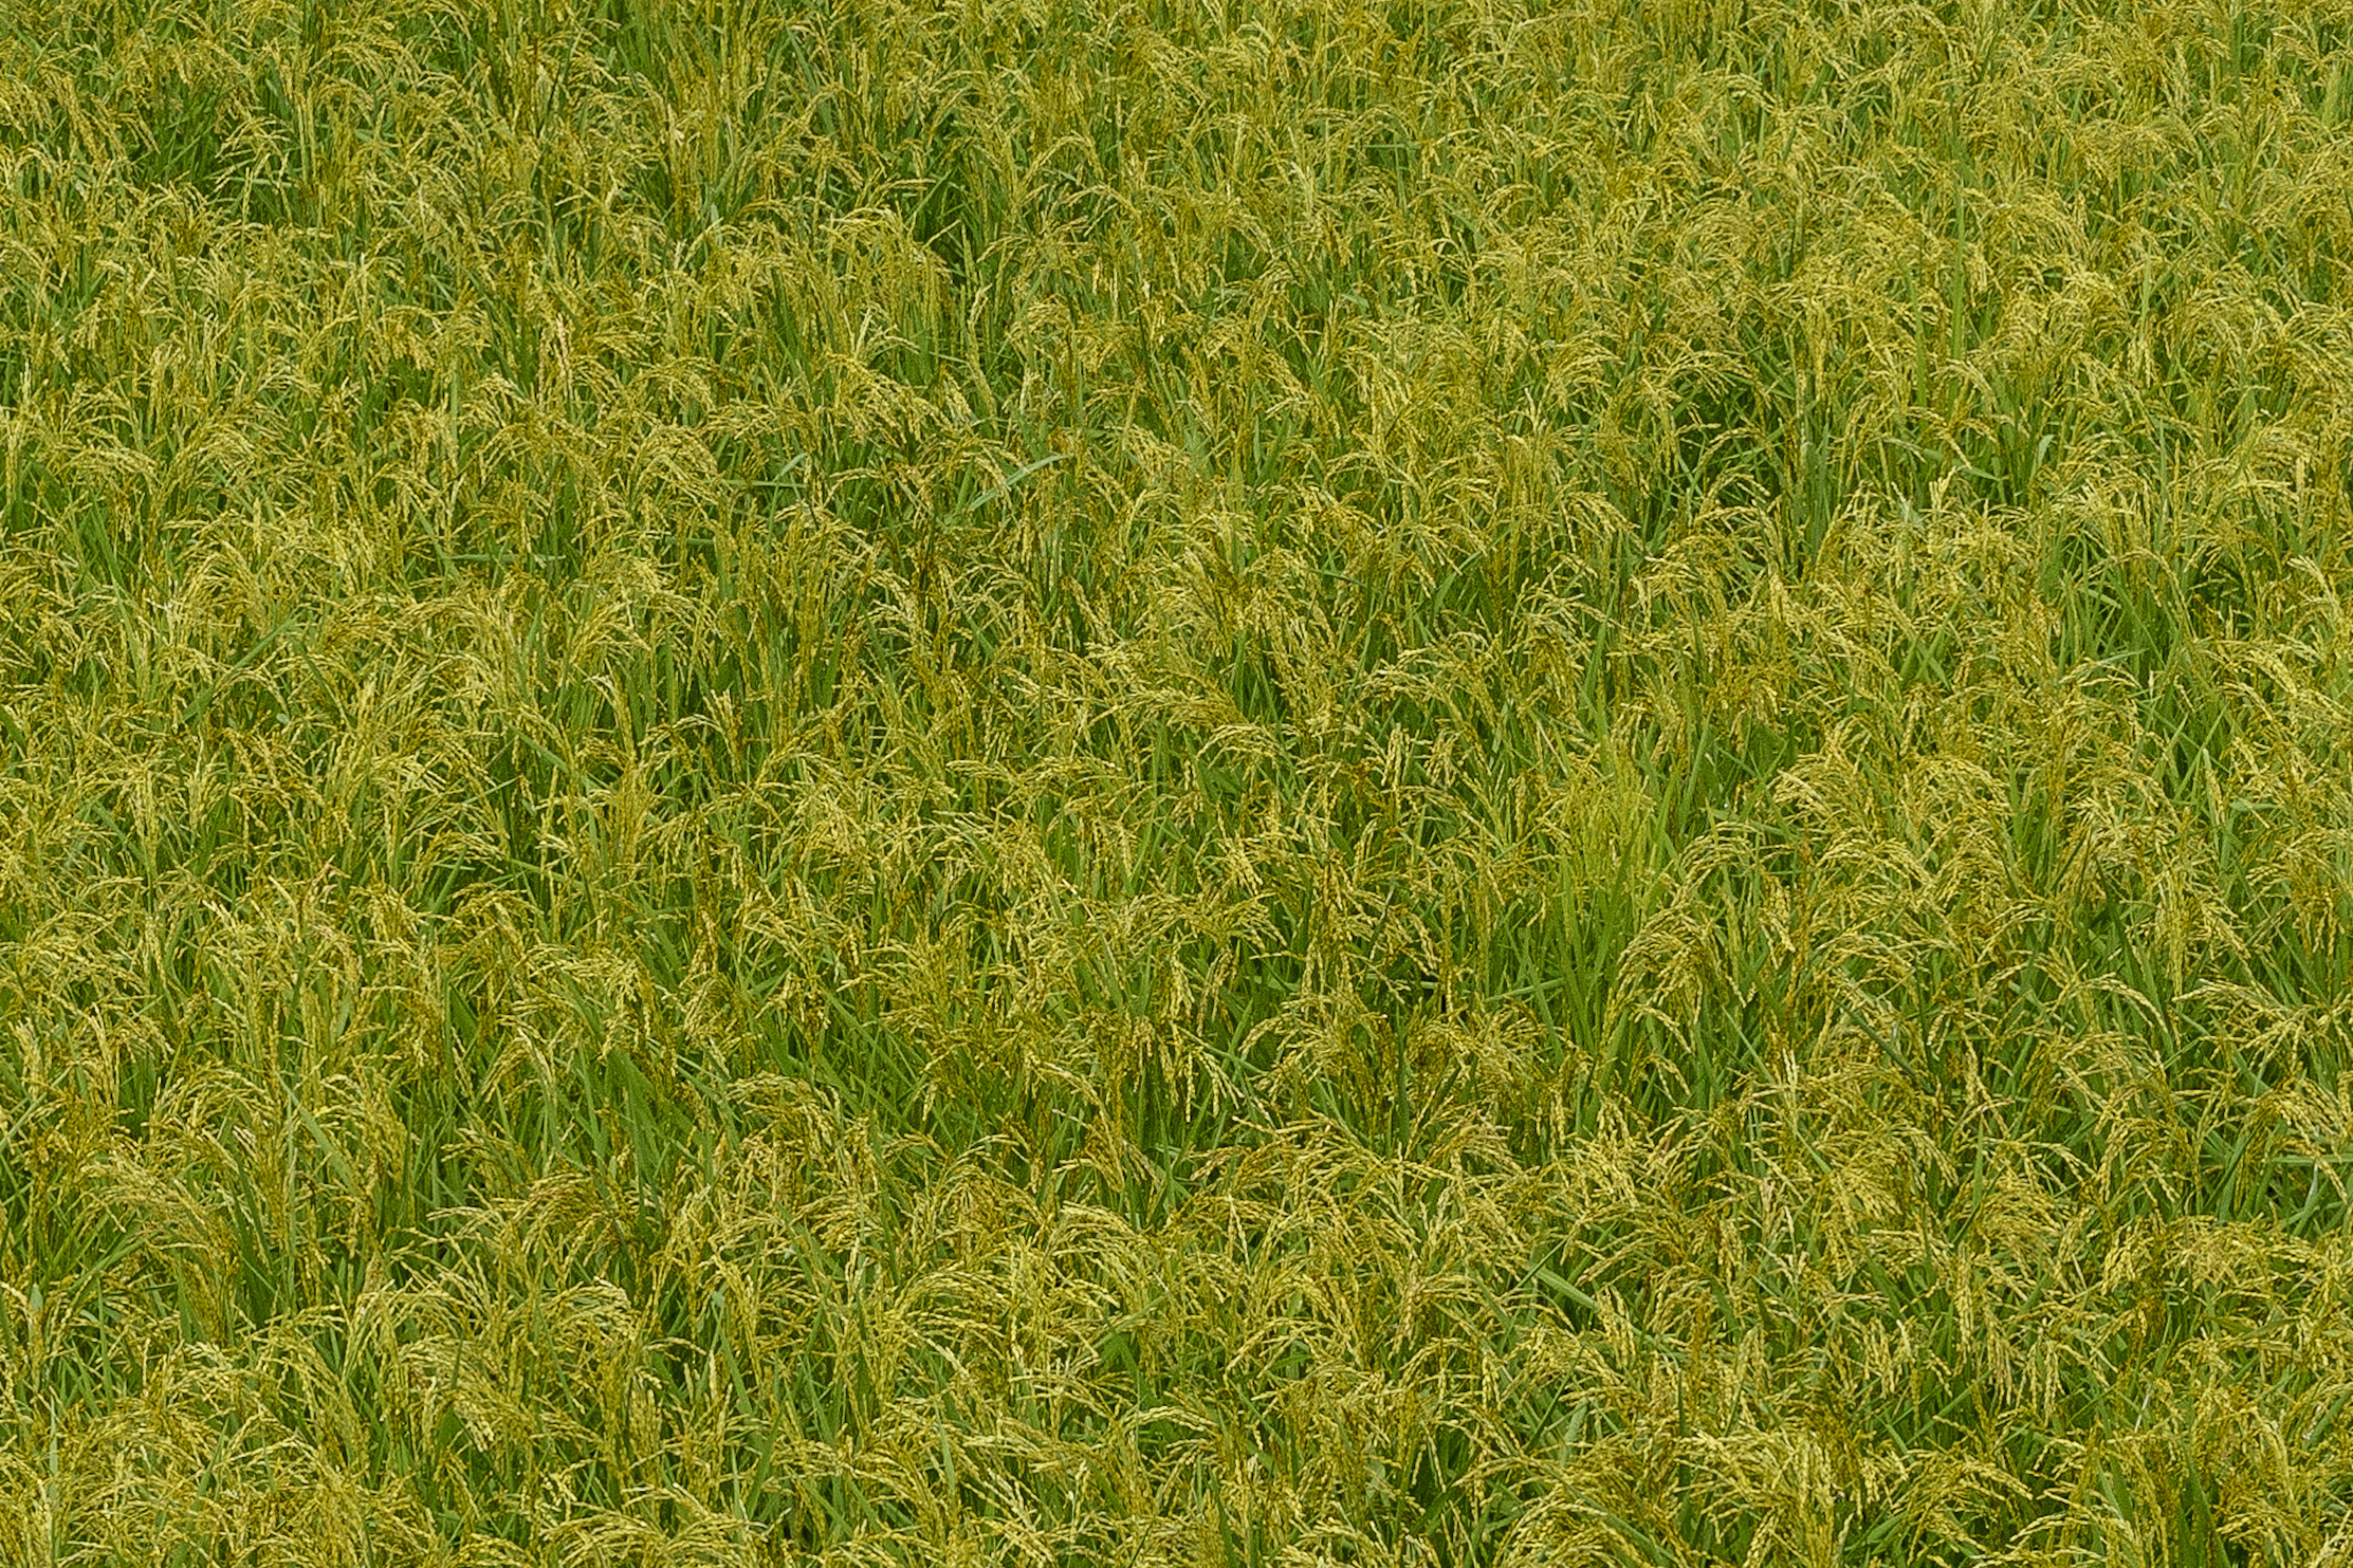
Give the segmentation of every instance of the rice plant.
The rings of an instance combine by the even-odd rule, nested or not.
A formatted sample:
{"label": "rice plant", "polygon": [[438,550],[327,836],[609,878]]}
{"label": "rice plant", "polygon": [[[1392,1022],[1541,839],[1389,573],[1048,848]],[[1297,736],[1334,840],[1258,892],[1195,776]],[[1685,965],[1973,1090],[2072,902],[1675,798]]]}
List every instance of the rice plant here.
{"label": "rice plant", "polygon": [[368,0],[0,1],[0,1563],[39,1564],[1905,1564],[2353,1565],[2353,4],[2346,0],[1009,0],[1004,4]]}

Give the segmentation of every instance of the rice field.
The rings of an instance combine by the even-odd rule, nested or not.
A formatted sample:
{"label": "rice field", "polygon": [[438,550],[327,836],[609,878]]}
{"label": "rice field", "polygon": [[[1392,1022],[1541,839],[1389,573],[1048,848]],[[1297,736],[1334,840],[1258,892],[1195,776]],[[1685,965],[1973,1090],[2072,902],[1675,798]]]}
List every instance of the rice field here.
{"label": "rice field", "polygon": [[1105,1565],[2353,1565],[2353,0],[0,0],[0,1564]]}

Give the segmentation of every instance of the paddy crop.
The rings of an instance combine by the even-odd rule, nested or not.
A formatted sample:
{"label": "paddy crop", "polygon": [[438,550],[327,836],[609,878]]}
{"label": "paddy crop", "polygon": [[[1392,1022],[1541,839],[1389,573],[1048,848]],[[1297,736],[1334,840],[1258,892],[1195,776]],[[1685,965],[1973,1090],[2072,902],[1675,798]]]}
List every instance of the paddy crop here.
{"label": "paddy crop", "polygon": [[283,1563],[2353,1564],[2353,6],[2345,0],[1674,0],[754,5],[5,1],[0,66],[0,1563]]}

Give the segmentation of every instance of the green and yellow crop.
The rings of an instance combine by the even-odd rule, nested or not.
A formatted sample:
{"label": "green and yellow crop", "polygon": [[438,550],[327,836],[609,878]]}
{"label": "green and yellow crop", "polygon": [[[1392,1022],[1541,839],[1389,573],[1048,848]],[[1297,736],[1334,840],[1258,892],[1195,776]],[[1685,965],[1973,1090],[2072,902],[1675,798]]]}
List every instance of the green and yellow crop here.
{"label": "green and yellow crop", "polygon": [[759,5],[4,1],[0,67],[0,1564],[882,1565],[2353,1564],[2353,5],[2347,0],[1667,0]]}

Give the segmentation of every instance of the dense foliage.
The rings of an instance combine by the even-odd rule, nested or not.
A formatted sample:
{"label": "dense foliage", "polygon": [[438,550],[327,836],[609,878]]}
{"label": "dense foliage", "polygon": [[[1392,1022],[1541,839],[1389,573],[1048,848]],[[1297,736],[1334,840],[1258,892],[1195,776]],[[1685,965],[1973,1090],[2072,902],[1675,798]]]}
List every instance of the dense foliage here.
{"label": "dense foliage", "polygon": [[0,58],[0,1560],[29,1563],[2353,1563],[2353,2],[2222,0],[1230,0],[802,5],[5,0]]}

